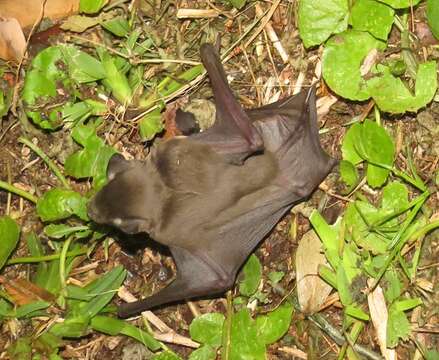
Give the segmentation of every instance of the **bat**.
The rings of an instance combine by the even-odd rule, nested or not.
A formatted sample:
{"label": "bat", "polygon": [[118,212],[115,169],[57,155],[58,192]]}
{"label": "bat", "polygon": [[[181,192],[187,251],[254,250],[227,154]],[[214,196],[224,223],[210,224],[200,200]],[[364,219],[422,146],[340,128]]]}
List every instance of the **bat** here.
{"label": "bat", "polygon": [[176,137],[153,146],[145,161],[127,160],[117,154],[110,159],[107,172],[108,182],[90,201],[88,207],[89,217],[97,223],[111,225],[128,234],[145,232],[156,241],[169,247],[177,268],[176,278],[169,286],[145,299],[121,305],[118,310],[118,316],[125,318],[157,306],[187,299],[223,293],[232,287],[238,271],[251,252],[293,205],[307,198],[329,173],[336,162],[325,153],[319,142],[315,90],[314,86],[295,95],[256,109],[244,110],[230,88],[217,52],[211,44],[203,44],[200,51],[202,61],[210,79],[216,107],[216,118],[213,126],[205,131],[185,137]]}

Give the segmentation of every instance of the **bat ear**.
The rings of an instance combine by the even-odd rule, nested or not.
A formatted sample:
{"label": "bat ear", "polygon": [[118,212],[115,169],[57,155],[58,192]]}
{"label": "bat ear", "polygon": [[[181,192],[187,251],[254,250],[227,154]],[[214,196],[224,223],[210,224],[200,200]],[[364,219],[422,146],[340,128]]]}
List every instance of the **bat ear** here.
{"label": "bat ear", "polygon": [[182,109],[177,109],[176,113],[175,122],[177,126],[178,130],[180,130],[181,133],[186,136],[200,132],[200,128],[197,122],[193,113],[181,110]]}
{"label": "bat ear", "polygon": [[117,174],[129,168],[130,166],[130,162],[126,160],[123,156],[118,153],[117,153],[113,155],[108,164],[107,171],[107,175],[108,181],[111,181],[115,176]]}

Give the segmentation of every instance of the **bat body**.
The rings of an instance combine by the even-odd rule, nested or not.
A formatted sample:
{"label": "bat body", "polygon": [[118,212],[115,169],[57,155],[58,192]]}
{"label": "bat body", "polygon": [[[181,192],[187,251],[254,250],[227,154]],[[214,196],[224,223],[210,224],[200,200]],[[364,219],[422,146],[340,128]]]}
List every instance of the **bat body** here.
{"label": "bat body", "polygon": [[177,266],[177,278],[165,289],[140,301],[119,306],[119,316],[126,317],[156,306],[180,300],[220,293],[232,287],[238,270],[255,247],[274,226],[291,206],[309,196],[336,163],[321,148],[318,135],[314,88],[260,108],[245,111],[237,101],[228,85],[220,60],[213,46],[204,43],[201,49],[201,57],[210,79],[215,99],[216,111],[215,125],[205,131],[188,137],[171,139],[154,146],[145,162],[125,160],[117,154],[109,161],[108,172],[109,182],[89,203],[89,214],[94,221],[115,226],[128,234],[146,232],[155,240],[169,247]]}

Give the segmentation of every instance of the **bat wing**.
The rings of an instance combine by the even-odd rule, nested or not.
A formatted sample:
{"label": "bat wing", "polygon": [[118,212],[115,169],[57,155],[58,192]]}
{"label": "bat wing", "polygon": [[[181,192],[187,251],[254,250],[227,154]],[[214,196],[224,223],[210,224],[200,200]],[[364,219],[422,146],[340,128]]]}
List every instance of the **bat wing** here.
{"label": "bat wing", "polygon": [[213,91],[216,108],[216,117],[214,125],[210,128],[202,133],[191,136],[192,139],[208,144],[218,153],[223,155],[229,163],[241,164],[243,160],[252,154],[263,149],[263,143],[260,135],[253,125],[246,112],[238,102],[229,86],[224,70],[217,52],[211,44],[203,44],[201,47],[201,58],[204,66],[208,73]]}

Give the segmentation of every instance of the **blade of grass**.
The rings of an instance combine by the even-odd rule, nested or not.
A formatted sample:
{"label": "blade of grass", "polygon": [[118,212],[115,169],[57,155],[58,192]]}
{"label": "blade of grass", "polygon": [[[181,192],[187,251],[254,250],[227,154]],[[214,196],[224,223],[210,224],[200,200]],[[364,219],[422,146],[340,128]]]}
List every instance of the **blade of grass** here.
{"label": "blade of grass", "polygon": [[34,203],[37,203],[38,199],[37,197],[31,194],[12,185],[6,182],[0,180],[0,188],[20,196]]}
{"label": "blade of grass", "polygon": [[[12,265],[23,263],[36,263],[60,259],[61,255],[61,253],[58,253],[54,254],[41,256],[19,257],[8,260],[8,261],[5,266]],[[76,257],[76,256],[85,254],[88,252],[88,248],[85,247],[81,249],[68,252],[65,255],[66,258],[72,257]]]}

